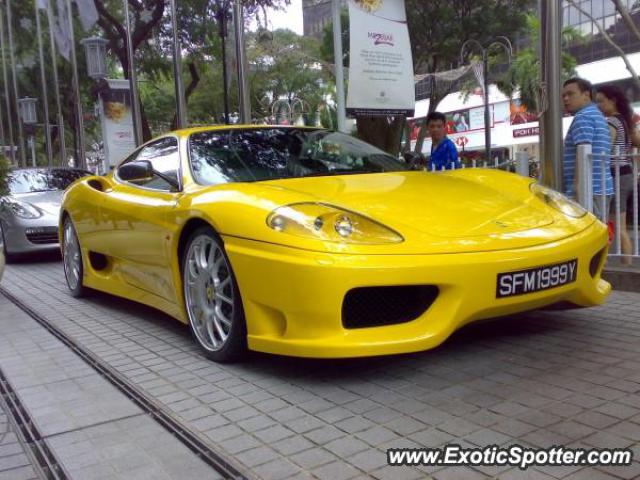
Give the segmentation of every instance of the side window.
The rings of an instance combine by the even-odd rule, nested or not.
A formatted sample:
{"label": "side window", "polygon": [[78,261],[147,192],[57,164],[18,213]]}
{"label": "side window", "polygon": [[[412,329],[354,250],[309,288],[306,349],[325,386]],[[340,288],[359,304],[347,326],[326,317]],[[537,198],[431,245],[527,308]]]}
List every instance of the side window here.
{"label": "side window", "polygon": [[[150,162],[154,170],[178,182],[179,182],[180,160],[179,156],[177,139],[173,137],[166,137],[150,144],[141,149],[138,153],[128,158],[124,163],[135,161],[146,160]],[[166,180],[156,175],[148,181],[134,182],[138,185],[157,190],[170,191],[172,187]]]}

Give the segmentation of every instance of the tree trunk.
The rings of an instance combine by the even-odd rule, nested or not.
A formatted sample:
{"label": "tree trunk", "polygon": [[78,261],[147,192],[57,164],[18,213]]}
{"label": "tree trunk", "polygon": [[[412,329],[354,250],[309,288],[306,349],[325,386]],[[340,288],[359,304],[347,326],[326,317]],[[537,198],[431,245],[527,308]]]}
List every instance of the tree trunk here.
{"label": "tree trunk", "polygon": [[640,89],[640,78],[623,50],[605,30],[597,20],[580,6],[576,4],[575,0],[568,0],[568,3],[576,8],[577,10],[590,19],[604,39],[617,51],[624,63],[631,76],[634,83],[637,88]]}
{"label": "tree trunk", "polygon": [[[450,93],[451,88],[447,88],[446,91],[440,92],[436,91],[431,95],[429,105],[428,114],[435,111],[440,102]],[[421,126],[419,130],[414,152],[418,153],[422,153],[423,146],[428,132],[426,123],[426,119],[425,121]]]}
{"label": "tree trunk", "polygon": [[367,116],[357,115],[357,132],[359,138],[377,147],[394,156],[398,156],[400,150],[400,146],[404,124],[406,119],[404,116],[400,115],[392,117],[382,116]]}

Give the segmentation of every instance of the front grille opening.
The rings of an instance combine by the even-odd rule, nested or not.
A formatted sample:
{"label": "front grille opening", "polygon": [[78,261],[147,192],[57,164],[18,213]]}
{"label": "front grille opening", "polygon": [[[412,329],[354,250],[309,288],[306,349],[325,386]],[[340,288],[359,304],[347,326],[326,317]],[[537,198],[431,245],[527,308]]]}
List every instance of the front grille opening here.
{"label": "front grille opening", "polygon": [[58,233],[58,227],[31,227],[26,229],[25,230],[25,235],[27,239],[30,243],[39,245],[44,244],[56,244],[59,242]]}
{"label": "front grille opening", "polygon": [[595,254],[592,258],[590,262],[590,266],[589,268],[590,274],[594,279],[602,267],[602,262],[606,248],[606,247]]}
{"label": "front grille opening", "polygon": [[439,290],[437,286],[431,285],[411,286],[362,287],[349,290],[344,299],[342,309],[342,318],[343,326],[348,329],[363,328],[392,325],[410,322],[423,314],[432,304],[438,296]]}

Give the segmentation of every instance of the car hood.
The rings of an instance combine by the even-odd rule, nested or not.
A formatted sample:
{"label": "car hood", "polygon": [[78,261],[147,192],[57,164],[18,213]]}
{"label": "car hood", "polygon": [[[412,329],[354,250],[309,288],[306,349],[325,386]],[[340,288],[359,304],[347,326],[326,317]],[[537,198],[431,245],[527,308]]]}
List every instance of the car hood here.
{"label": "car hood", "polygon": [[[384,254],[432,254],[492,251],[536,246],[566,238],[583,230],[595,221],[595,217],[587,215],[579,219],[571,219],[549,207],[531,193],[529,186],[532,180],[512,174],[484,169],[466,169],[453,172],[397,172],[297,178],[204,187],[197,187],[198,194],[185,196],[184,206],[190,216],[200,211],[211,216],[213,224],[224,226],[220,233],[310,250],[341,253]],[[269,213],[282,206],[307,202],[325,203],[366,216],[398,232],[405,241],[391,244],[358,244],[346,242],[324,242],[300,236],[278,232],[268,227],[266,221]]]}
{"label": "car hood", "polygon": [[516,197],[504,193],[492,186],[483,184],[468,178],[442,174],[428,174],[420,172],[400,172],[394,173],[302,178],[271,182],[289,190],[311,196],[320,201],[363,214],[402,232],[409,228],[432,236],[452,238],[461,238],[513,233],[544,227],[554,222],[553,216],[546,209],[531,205]]}
{"label": "car hood", "polygon": [[13,194],[10,198],[33,205],[47,214],[55,216],[59,215],[60,207],[61,207],[63,191],[57,190],[53,191],[48,191],[19,194]]}

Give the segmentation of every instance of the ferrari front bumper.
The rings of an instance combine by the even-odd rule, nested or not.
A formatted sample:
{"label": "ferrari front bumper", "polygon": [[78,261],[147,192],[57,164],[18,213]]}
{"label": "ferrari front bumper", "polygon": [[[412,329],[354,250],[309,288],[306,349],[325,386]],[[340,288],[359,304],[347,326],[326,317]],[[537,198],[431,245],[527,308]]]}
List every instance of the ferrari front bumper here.
{"label": "ferrari front bumper", "polygon": [[[601,222],[594,222],[591,226],[576,235],[554,242],[524,249],[458,254],[426,255],[359,255],[318,253],[231,237],[224,237],[225,246],[239,285],[247,322],[249,349],[284,355],[323,358],[354,357],[405,353],[430,349],[440,344],[459,327],[472,321],[517,313],[564,301],[585,307],[603,304],[612,287],[599,276],[607,253],[607,229]],[[386,326],[363,328],[344,328],[342,318],[342,307],[345,296],[351,289],[362,287],[406,285],[436,285],[439,291],[437,298],[423,314],[409,322]],[[523,270],[568,261],[577,258],[577,276],[575,282],[546,290],[496,299],[496,285],[498,274]],[[602,250],[601,260],[593,272],[592,258]]]}

